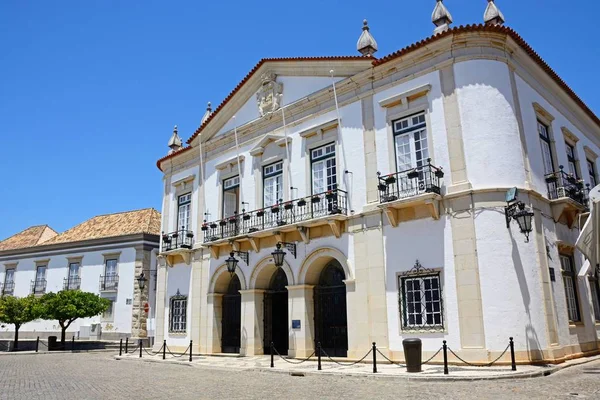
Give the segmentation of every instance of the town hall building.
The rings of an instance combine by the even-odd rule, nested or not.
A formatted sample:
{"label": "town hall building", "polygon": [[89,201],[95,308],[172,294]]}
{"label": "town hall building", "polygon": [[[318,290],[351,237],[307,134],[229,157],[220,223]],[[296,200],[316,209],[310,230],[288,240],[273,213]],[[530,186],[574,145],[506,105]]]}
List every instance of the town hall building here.
{"label": "town hall building", "polygon": [[504,26],[504,17],[493,0],[489,0],[482,25],[451,27],[452,16],[442,1],[437,0],[433,14],[434,35],[379,59],[377,45],[366,21],[357,44],[358,56],[263,58],[214,110],[209,106],[198,129],[183,143],[176,128],[169,142],[170,152],[156,163],[163,174],[162,232],[157,280],[156,347],[165,339],[170,348],[184,351],[192,339],[194,353],[269,354],[271,341],[278,352],[293,357],[309,357],[319,344],[330,357],[361,358],[374,342],[387,357],[403,361],[402,339],[420,337],[425,358],[435,354],[444,339],[457,354],[470,362],[489,362],[501,354],[513,336],[518,362],[554,362],[599,352],[600,315],[598,273],[574,247],[580,230],[589,214],[587,192],[598,184],[598,156],[600,152],[600,119],[514,30]]}

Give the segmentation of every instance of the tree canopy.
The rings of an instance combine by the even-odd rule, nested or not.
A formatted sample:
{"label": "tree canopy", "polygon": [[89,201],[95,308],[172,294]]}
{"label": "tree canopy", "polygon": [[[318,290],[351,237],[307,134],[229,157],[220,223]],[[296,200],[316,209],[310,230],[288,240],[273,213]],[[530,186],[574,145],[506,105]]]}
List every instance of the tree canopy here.
{"label": "tree canopy", "polygon": [[15,348],[18,348],[18,336],[19,328],[24,324],[42,317],[44,310],[39,298],[38,298],[33,295],[29,295],[31,296],[19,298],[11,296],[4,296],[0,297],[0,322],[15,325]]}
{"label": "tree canopy", "polygon": [[42,298],[42,302],[44,306],[43,318],[50,320],[57,320],[62,329],[61,340],[64,344],[66,330],[72,322],[79,318],[93,317],[106,311],[110,305],[110,301],[99,296],[93,293],[76,290],[64,290],[57,293],[47,293]]}

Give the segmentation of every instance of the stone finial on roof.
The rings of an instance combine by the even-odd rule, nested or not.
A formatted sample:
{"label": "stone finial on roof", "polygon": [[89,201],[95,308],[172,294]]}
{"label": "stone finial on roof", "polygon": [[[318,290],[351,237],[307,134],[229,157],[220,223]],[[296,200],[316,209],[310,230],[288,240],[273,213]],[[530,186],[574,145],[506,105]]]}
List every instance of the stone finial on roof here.
{"label": "stone finial on roof", "polygon": [[484,23],[490,25],[494,24],[498,25],[502,25],[505,21],[504,15],[502,13],[495,4],[494,0],[488,0],[488,4],[486,9],[484,13]]}
{"label": "stone finial on roof", "polygon": [[208,118],[211,115],[212,111],[211,102],[208,102],[207,104],[207,108],[201,120],[200,126],[201,125],[205,124],[204,123]]}
{"label": "stone finial on roof", "polygon": [[170,139],[168,143],[168,146],[170,149],[168,154],[172,154],[174,152],[178,150],[182,147],[182,141],[180,137],[178,135],[177,125],[175,125],[173,131],[172,137]]}
{"label": "stone finial on roof", "polygon": [[378,49],[377,43],[374,38],[369,31],[368,21],[365,19],[363,22],[363,31],[357,42],[357,49],[362,55],[367,56],[372,56]]}
{"label": "stone finial on roof", "polygon": [[443,3],[443,0],[437,0],[436,5],[432,14],[432,21],[436,27],[434,31],[434,35],[435,34],[441,33],[449,29],[449,26],[453,21],[452,17],[450,13]]}

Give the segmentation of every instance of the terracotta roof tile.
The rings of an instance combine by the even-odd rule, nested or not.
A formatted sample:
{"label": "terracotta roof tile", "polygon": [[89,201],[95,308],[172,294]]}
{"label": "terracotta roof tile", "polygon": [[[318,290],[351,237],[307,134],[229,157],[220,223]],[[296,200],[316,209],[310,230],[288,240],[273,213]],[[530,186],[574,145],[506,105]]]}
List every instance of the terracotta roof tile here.
{"label": "terracotta roof tile", "polygon": [[44,243],[59,234],[47,225],[39,225],[30,227],[0,242],[0,251],[11,250],[32,247]]}
{"label": "terracotta roof tile", "polygon": [[[263,59],[252,69],[187,141],[188,145],[192,142],[216,115],[264,63],[271,61],[294,61],[317,60],[358,60],[371,58],[373,67],[381,65],[392,60],[410,53],[440,39],[453,34],[469,32],[495,32],[507,34],[566,92],[585,112],[600,128],[600,120],[594,113],[557,74],[531,47],[517,32],[508,27],[500,25],[490,25],[477,24],[456,27],[419,41],[379,59],[373,57],[355,56],[327,57],[267,58]],[[178,151],[161,158],[157,161],[156,165],[160,170],[160,163],[191,148],[192,147],[188,146]]]}
{"label": "terracotta roof tile", "polygon": [[96,216],[64,232],[45,242],[44,245],[73,242],[95,239],[145,233],[160,235],[161,215],[156,209],[149,208],[145,209],[104,215]]}

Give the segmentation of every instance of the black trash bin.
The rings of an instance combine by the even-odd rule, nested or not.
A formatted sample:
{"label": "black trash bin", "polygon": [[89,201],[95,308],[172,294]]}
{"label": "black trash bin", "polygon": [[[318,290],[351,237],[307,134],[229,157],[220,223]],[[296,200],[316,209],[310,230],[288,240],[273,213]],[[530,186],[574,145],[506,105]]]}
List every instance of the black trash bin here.
{"label": "black trash bin", "polygon": [[403,345],[405,357],[406,362],[407,372],[412,373],[421,372],[422,350],[422,343],[420,339],[416,338],[409,338],[403,340]]}
{"label": "black trash bin", "polygon": [[58,350],[57,340],[57,336],[49,336],[48,339],[48,351]]}

